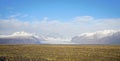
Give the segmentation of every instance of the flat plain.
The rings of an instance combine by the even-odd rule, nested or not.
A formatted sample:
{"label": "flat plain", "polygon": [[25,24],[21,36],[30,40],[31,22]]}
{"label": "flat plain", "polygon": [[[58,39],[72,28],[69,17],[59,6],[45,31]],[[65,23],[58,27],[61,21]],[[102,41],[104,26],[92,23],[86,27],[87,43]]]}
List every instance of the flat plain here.
{"label": "flat plain", "polygon": [[30,44],[32,45],[0,45],[0,61],[120,61],[120,45],[34,45]]}

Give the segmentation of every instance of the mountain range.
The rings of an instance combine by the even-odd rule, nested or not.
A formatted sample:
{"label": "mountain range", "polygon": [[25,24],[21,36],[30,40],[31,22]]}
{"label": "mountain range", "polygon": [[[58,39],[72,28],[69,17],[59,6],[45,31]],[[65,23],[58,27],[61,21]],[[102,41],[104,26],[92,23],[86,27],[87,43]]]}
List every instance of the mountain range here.
{"label": "mountain range", "polygon": [[120,30],[103,30],[105,31],[100,31],[88,33],[83,33],[78,36],[73,37],[71,41],[75,43],[82,44],[120,44]]}
{"label": "mountain range", "polygon": [[42,44],[42,41],[45,41],[44,38],[28,33],[24,32],[16,32],[11,35],[1,35],[0,38],[0,44]]}
{"label": "mountain range", "polygon": [[20,32],[16,32],[10,35],[0,35],[0,44],[120,44],[120,30],[102,30],[104,31],[99,31],[87,33],[83,33],[77,36],[75,36],[70,39],[65,39],[58,37],[53,37],[45,36],[41,35],[43,36],[38,36],[38,35],[25,32],[24,31]]}

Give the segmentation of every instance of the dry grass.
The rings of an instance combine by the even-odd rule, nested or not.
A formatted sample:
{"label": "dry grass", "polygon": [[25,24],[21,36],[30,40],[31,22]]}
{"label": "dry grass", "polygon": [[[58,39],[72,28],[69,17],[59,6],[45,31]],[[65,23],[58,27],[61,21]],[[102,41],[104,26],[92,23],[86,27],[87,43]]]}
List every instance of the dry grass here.
{"label": "dry grass", "polygon": [[0,61],[2,60],[7,61],[120,61],[120,45],[107,45],[109,46],[105,45],[0,45]]}

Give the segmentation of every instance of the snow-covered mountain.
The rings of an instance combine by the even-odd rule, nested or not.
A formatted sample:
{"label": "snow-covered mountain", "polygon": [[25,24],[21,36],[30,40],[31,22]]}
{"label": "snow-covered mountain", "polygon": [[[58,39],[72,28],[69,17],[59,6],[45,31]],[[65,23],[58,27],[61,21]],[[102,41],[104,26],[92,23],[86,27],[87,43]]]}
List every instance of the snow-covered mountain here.
{"label": "snow-covered mountain", "polygon": [[0,44],[42,44],[43,42],[44,40],[45,42],[45,39],[39,36],[25,32],[16,32],[11,35],[0,35]]}
{"label": "snow-covered mountain", "polygon": [[78,36],[73,37],[71,41],[75,43],[82,44],[120,44],[120,30],[105,30],[103,31],[99,31],[91,33],[85,33],[81,34]]}
{"label": "snow-covered mountain", "polygon": [[100,31],[89,33],[83,33],[78,36],[73,37],[70,41],[70,39],[67,39],[59,37],[48,37],[43,35],[39,36],[41,35],[38,36],[38,35],[25,32],[16,32],[10,35],[0,35],[0,44],[120,44],[120,30],[103,30],[105,31]]}
{"label": "snow-covered mountain", "polygon": [[69,39],[64,39],[60,37],[55,37],[40,35],[39,36],[37,35],[25,32],[16,32],[11,35],[0,35],[0,44],[65,44],[72,43],[67,40]]}

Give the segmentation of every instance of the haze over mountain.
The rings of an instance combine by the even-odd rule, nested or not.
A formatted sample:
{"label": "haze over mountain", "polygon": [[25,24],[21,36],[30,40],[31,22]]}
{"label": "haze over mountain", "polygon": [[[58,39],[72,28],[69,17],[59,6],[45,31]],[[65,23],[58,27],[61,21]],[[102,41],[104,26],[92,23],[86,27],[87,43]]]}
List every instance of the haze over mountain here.
{"label": "haze over mountain", "polygon": [[71,41],[79,44],[120,44],[120,30],[103,30],[105,31],[100,31],[89,33],[83,33],[78,36],[73,37]]}

